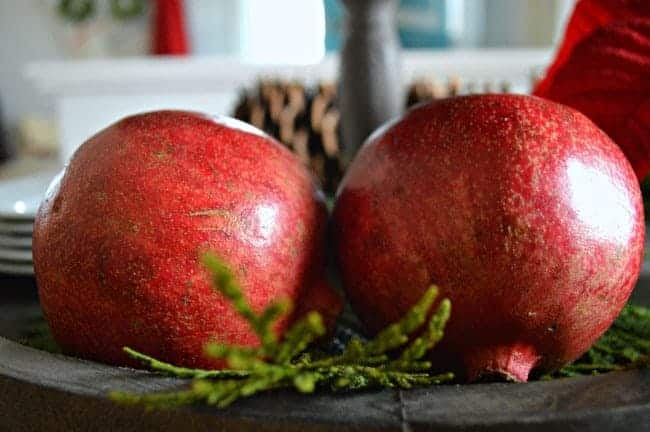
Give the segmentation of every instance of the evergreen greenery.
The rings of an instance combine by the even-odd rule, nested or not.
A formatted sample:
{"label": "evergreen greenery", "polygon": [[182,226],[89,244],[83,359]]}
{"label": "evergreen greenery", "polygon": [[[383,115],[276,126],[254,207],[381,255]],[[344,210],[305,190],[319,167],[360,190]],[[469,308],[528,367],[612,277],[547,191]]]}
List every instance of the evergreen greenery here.
{"label": "evergreen greenery", "polygon": [[552,374],[545,375],[541,379],[546,379],[599,373],[632,368],[643,367],[650,365],[650,308],[627,304],[609,330],[594,344],[588,352],[575,362]]}
{"label": "evergreen greenery", "polygon": [[[97,8],[94,0],[59,0],[57,7],[59,14],[64,18],[74,23],[81,23],[94,17]],[[110,0],[110,11],[113,18],[121,20],[128,20],[143,15],[147,5],[147,0]]]}
{"label": "evergreen greenery", "polygon": [[[399,321],[389,326],[367,342],[354,337],[339,355],[316,354],[304,351],[314,341],[326,333],[320,314],[312,312],[297,322],[287,331],[283,340],[278,341],[272,329],[274,321],[289,310],[287,302],[274,302],[258,315],[251,308],[228,268],[213,255],[205,255],[203,262],[212,273],[214,288],[228,298],[236,310],[249,324],[261,341],[260,348],[242,347],[213,343],[206,345],[206,355],[225,361],[229,369],[217,371],[194,370],[173,366],[127,348],[125,352],[154,370],[174,376],[191,377],[195,379],[189,389],[177,392],[147,394],[111,393],[111,399],[124,404],[143,404],[150,408],[164,408],[198,402],[224,407],[239,399],[267,390],[290,387],[304,393],[310,393],[321,387],[337,390],[353,390],[382,387],[410,388],[416,385],[428,385],[451,381],[453,373],[433,374],[428,371],[432,365],[422,357],[442,338],[444,327],[450,315],[451,305],[447,299],[442,300],[435,311],[431,314],[438,292],[437,288],[432,286],[418,303]],[[414,336],[424,325],[424,330]]]}
{"label": "evergreen greenery", "polygon": [[646,221],[646,223],[650,223],[650,175],[645,178],[645,180],[641,184],[641,188],[644,201]]}

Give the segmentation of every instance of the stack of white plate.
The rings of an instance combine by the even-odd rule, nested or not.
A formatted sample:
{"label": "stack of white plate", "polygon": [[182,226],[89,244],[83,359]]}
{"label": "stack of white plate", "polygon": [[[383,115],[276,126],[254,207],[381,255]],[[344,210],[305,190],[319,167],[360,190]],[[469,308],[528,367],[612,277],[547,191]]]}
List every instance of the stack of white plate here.
{"label": "stack of white plate", "polygon": [[0,181],[0,274],[29,276],[34,274],[32,255],[32,235],[34,219],[41,200],[54,174],[50,172],[44,172],[33,175],[7,180]]}

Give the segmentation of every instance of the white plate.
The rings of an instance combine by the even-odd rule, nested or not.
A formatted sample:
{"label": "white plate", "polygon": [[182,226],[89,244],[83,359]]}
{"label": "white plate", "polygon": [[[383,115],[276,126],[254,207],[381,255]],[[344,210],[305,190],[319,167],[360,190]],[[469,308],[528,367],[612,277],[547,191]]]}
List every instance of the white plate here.
{"label": "white plate", "polygon": [[0,235],[13,234],[25,234],[31,237],[33,230],[33,221],[18,222],[14,221],[8,221],[0,219]]}
{"label": "white plate", "polygon": [[0,218],[21,219],[33,219],[50,182],[56,174],[56,172],[49,170],[28,176],[19,177],[0,181]]}
{"label": "white plate", "polygon": [[6,248],[21,249],[31,249],[32,245],[32,239],[31,235],[14,235],[0,234],[0,249]]}
{"label": "white plate", "polygon": [[34,270],[32,264],[21,264],[5,263],[4,261],[0,261],[0,273],[12,275],[24,275],[28,276],[30,275],[34,275]]}
{"label": "white plate", "polygon": [[32,254],[31,250],[10,249],[6,248],[0,248],[0,260],[7,261],[12,261],[18,264],[27,263],[32,263]]}

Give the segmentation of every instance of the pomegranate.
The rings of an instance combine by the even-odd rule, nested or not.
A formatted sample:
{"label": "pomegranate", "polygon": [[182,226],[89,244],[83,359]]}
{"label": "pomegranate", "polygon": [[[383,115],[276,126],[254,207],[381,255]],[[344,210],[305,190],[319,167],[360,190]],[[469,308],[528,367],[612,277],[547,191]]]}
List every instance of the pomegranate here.
{"label": "pomegranate", "polygon": [[[130,364],[121,347],[127,346],[170,362],[189,367],[220,367],[221,363],[205,357],[201,348],[209,340],[250,346],[260,343],[254,333],[223,297],[212,289],[207,273],[198,260],[202,251],[215,251],[235,273],[254,309],[260,311],[272,301],[282,297],[325,309],[331,318],[339,303],[324,281],[323,246],[326,212],[322,196],[301,162],[279,144],[253,128],[238,121],[182,111],[160,111],[125,118],[90,138],[75,154],[61,178],[51,186],[37,216],[34,229],[34,261],[42,308],[56,340],[67,353],[108,363]],[[277,325],[278,334],[285,330],[287,318]]]}
{"label": "pomegranate", "polygon": [[608,328],[624,305],[638,277],[644,249],[645,233],[641,195],[634,171],[619,148],[585,116],[570,108],[529,95],[481,95],[440,100],[417,108],[371,135],[352,163],[338,191],[333,224],[342,279],[354,309],[372,332],[401,317],[430,284],[437,284],[452,303],[452,315],[441,344],[431,353],[435,367],[453,370],[470,382],[486,376],[499,376],[525,382],[532,370],[551,371],[577,358]]}

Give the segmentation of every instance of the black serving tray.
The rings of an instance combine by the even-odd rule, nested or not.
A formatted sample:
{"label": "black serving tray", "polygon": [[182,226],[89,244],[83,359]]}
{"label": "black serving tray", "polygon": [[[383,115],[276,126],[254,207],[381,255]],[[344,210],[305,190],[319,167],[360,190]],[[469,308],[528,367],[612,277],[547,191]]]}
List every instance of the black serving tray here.
{"label": "black serving tray", "polygon": [[[650,431],[650,369],[608,373],[601,375],[522,384],[500,383],[436,386],[405,391],[379,391],[375,392],[303,395],[290,391],[278,391],[243,400],[224,410],[201,406],[165,411],[147,411],[141,408],[117,405],[106,398],[110,390],[144,392],[177,389],[187,384],[186,380],[164,377],[144,371],[109,366],[62,355],[52,354],[15,343],[39,312],[33,278],[0,278],[0,430],[123,431],[164,430],[289,431],[579,431]],[[637,302],[650,304],[650,276],[645,272],[634,296]]]}

